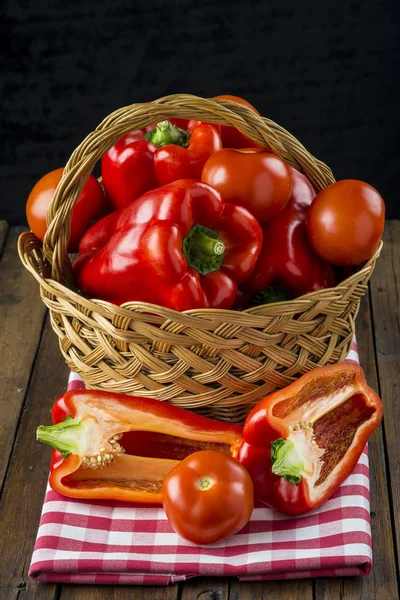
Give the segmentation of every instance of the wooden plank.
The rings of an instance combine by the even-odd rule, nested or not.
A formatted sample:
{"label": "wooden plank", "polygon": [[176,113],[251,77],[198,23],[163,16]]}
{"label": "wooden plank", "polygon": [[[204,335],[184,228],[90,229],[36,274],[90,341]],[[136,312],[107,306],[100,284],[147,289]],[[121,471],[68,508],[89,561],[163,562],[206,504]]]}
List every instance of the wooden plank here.
{"label": "wooden plank", "polygon": [[229,596],[229,578],[222,578],[202,577],[198,578],[190,579],[181,584],[181,591],[180,600],[228,600]]}
{"label": "wooden plank", "polygon": [[16,248],[18,235],[25,229],[21,227],[12,227],[9,232],[0,263],[0,312],[1,316],[0,339],[1,366],[0,373],[0,454],[2,458],[0,465],[0,489],[2,488],[6,471],[28,384],[36,354],[46,310],[45,306],[40,298],[38,284],[28,271],[22,267]]}
{"label": "wooden plank", "polygon": [[[371,495],[371,523],[373,546],[373,569],[369,577],[347,578],[342,581],[333,579],[323,579],[315,581],[315,600],[330,600],[336,598],[350,599],[355,598],[361,598],[365,600],[374,600],[380,597],[395,600],[398,596],[393,541],[393,534],[391,526],[383,442],[383,431],[380,427],[369,440],[370,481]],[[368,383],[374,390],[378,391],[378,379],[373,340],[372,322],[369,295],[365,295],[362,301],[357,319],[356,328],[361,365],[364,370]]]}
{"label": "wooden plank", "polygon": [[50,416],[49,411],[55,399],[64,391],[68,374],[68,370],[58,347],[58,341],[47,318],[28,392],[5,483],[3,495],[0,502],[0,523],[4,524],[2,528],[1,544],[2,552],[0,564],[0,597],[9,600],[23,600],[37,597],[51,600],[57,598],[55,586],[51,584],[40,586],[28,578],[27,573],[36,536],[48,474],[51,452],[51,448],[38,443],[35,438],[35,432],[38,425],[49,422]]}
{"label": "wooden plank", "polygon": [[166,587],[156,586],[103,586],[81,585],[63,585],[61,593],[60,600],[178,600],[178,584]]}
{"label": "wooden plank", "polygon": [[290,580],[274,581],[252,582],[239,582],[235,581],[231,583],[230,590],[229,600],[256,600],[260,599],[277,600],[313,600],[313,587],[312,580],[304,579],[302,580]]}
{"label": "wooden plank", "polygon": [[[314,583],[314,600],[343,600],[343,587],[344,579],[340,578],[325,578],[323,579],[316,579]],[[363,597],[359,595],[354,594],[348,597],[352,599],[361,598]]]}
{"label": "wooden plank", "polygon": [[58,600],[61,589],[61,584],[56,584],[44,583],[40,582],[36,585],[36,589],[31,592],[33,593],[28,596],[22,592],[18,598],[18,600],[29,600],[33,597],[33,600]]}
{"label": "wooden plank", "polygon": [[0,257],[1,257],[7,234],[9,228],[7,222],[3,220],[0,220]]}
{"label": "wooden plank", "polygon": [[398,573],[400,568],[399,560],[400,544],[400,452],[399,439],[400,405],[399,399],[400,391],[399,379],[400,367],[400,318],[399,314],[400,292],[400,221],[395,220],[386,222],[382,255],[378,261],[372,278],[371,287],[372,312],[380,392],[384,403],[384,416],[383,423],[384,439],[387,452],[389,489],[392,508],[392,521],[395,533],[395,548]]}

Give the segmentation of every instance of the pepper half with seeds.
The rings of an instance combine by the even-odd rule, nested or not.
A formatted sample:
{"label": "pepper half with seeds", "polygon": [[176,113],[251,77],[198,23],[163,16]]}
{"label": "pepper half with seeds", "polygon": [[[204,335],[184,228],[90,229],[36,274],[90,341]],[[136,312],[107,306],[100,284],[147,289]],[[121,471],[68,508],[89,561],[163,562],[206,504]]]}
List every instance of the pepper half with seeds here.
{"label": "pepper half with seeds", "polygon": [[180,408],[156,400],[100,391],[77,390],[68,392],[56,401],[52,411],[53,425],[37,427],[37,439],[54,447],[51,469],[50,482],[52,489],[66,496],[77,498],[106,499],[148,503],[162,503],[161,489],[164,478],[183,458],[199,450],[215,450],[235,456],[242,441],[242,427],[205,418]]}
{"label": "pepper half with seeds", "polygon": [[383,409],[381,400],[373,390],[367,386],[363,372],[359,365],[351,361],[346,361],[336,365],[321,367],[309,372],[287,387],[266,397],[251,411],[244,425],[244,440],[238,452],[238,459],[247,469],[252,477],[257,499],[285,514],[298,515],[306,513],[329,499],[339,486],[352,472],[370,436],[381,421]]}

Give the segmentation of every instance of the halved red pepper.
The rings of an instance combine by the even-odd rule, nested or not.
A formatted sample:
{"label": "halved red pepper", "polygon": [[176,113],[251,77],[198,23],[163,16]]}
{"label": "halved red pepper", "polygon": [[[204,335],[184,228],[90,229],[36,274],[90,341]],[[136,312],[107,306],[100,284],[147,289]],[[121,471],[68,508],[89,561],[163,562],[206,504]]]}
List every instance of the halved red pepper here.
{"label": "halved red pepper", "polygon": [[222,141],[214,126],[194,121],[188,122],[187,129],[183,129],[169,121],[164,121],[152,126],[126,134],[103,156],[101,164],[103,184],[107,194],[115,208],[120,208],[129,204],[144,193],[152,189],[183,178],[200,179],[203,166],[210,156],[216,151],[222,148]]}
{"label": "halved red pepper", "polygon": [[243,207],[223,202],[218,192],[206,184],[191,180],[180,180],[147,193],[125,208],[110,215],[88,230],[81,240],[79,248],[82,254],[73,265],[79,288],[89,296],[120,304],[130,301],[144,301],[182,311],[194,308],[218,308],[229,309],[235,300],[238,284],[242,283],[252,272],[261,249],[262,239],[261,227],[253,216]]}
{"label": "halved red pepper", "polygon": [[238,459],[248,470],[253,480],[256,498],[269,506],[289,515],[298,515],[308,512],[325,502],[351,473],[357,462],[369,437],[381,421],[383,409],[381,400],[373,390],[367,386],[363,372],[359,365],[349,360],[335,365],[318,368],[306,374],[287,387],[266,397],[249,413],[244,426],[244,441],[239,450]]}
{"label": "halved red pepper", "polygon": [[235,455],[242,440],[242,427],[209,419],[160,401],[101,391],[76,390],[67,392],[55,402],[52,412],[53,426],[39,426],[37,433],[38,440],[54,447],[51,467],[50,482],[52,489],[66,496],[75,498],[106,499],[146,503],[162,503],[161,489],[164,478],[183,458],[198,450],[209,449]]}

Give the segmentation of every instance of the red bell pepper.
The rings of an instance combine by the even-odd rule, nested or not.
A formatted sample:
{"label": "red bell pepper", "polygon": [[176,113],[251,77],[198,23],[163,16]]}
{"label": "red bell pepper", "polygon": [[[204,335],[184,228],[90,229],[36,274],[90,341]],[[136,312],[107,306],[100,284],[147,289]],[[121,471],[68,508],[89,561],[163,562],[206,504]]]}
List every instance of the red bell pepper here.
{"label": "red bell pepper", "polygon": [[307,210],[315,196],[315,192],[311,184],[305,176],[289,166],[292,183],[292,191],[288,204],[275,218],[267,222],[263,227],[263,247],[255,268],[251,276],[241,288],[245,298],[241,298],[242,309],[247,305],[253,306],[290,299],[318,290],[335,286],[334,274],[332,267],[315,253],[309,242],[306,227],[306,218]]}
{"label": "red bell pepper", "polygon": [[357,462],[369,437],[381,421],[383,409],[381,401],[375,392],[367,386],[362,369],[354,362],[346,361],[335,365],[318,368],[306,374],[285,388],[268,396],[256,405],[247,417],[244,427],[244,441],[238,452],[238,459],[248,470],[253,480],[256,497],[269,506],[289,515],[298,515],[308,512],[325,502],[351,473]]}
{"label": "red bell pepper", "polygon": [[242,440],[242,427],[209,419],[160,401],[107,392],[80,390],[67,392],[56,401],[52,411],[53,426],[38,426],[36,439],[54,447],[51,466],[50,483],[53,490],[68,497],[118,500],[131,502],[162,503],[161,489],[164,478],[183,458],[196,451],[207,449],[235,455]]}
{"label": "red bell pepper", "polygon": [[78,285],[85,294],[118,304],[130,301],[145,301],[182,311],[194,308],[231,308],[237,293],[237,286],[247,278],[253,269],[261,249],[262,237],[261,228],[255,218],[244,208],[223,202],[219,194],[211,186],[192,180],[181,180],[147,193],[123,210],[108,216],[89,230],[81,240],[80,251],[85,253],[73,264]]}
{"label": "red bell pepper", "polygon": [[188,130],[184,130],[168,121],[163,121],[153,126],[126,134],[103,156],[101,165],[103,184],[107,194],[115,208],[124,207],[149,190],[183,178],[200,179],[203,166],[212,153],[222,148],[222,142],[215,128],[208,124],[193,121],[188,124]]}

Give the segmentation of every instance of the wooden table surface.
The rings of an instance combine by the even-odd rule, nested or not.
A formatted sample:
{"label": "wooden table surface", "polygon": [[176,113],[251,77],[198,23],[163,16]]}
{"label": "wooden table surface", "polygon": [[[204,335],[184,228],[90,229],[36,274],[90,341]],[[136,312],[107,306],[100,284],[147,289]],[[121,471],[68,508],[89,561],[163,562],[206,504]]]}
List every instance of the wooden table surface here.
{"label": "wooden table surface", "polygon": [[399,396],[400,344],[399,300],[400,296],[400,221],[391,221],[386,224],[383,253],[377,264],[369,291],[362,301],[357,321],[357,332],[361,362],[369,383],[383,398],[385,410],[383,425],[374,434],[369,445],[371,487],[371,513],[374,566],[368,577],[240,583],[233,578],[197,579],[168,587],[98,586],[39,584],[30,580],[27,575],[39,521],[48,473],[51,450],[35,441],[35,430],[39,424],[49,422],[51,404],[65,389],[68,371],[60,352],[35,280],[21,265],[16,250],[17,237],[24,228],[10,227],[0,220],[0,297],[1,315],[0,338],[0,553],[0,600],[126,600],[214,600],[299,599],[304,600],[369,599],[394,600],[399,597],[400,500],[400,402]]}

